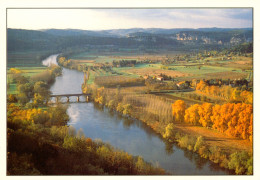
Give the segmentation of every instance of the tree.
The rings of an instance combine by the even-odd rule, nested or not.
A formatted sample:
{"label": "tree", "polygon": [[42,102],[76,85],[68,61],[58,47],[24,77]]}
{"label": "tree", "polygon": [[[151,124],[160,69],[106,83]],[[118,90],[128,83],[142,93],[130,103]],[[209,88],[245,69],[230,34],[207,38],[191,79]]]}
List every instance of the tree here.
{"label": "tree", "polygon": [[197,140],[194,146],[194,152],[198,152],[198,151],[204,144],[204,140],[202,136],[199,136],[197,139]]}
{"label": "tree", "polygon": [[34,103],[37,104],[43,104],[46,99],[46,102],[49,98],[50,92],[48,88],[48,86],[45,82],[39,81],[35,83],[34,86]]}
{"label": "tree", "polygon": [[174,138],[174,131],[175,127],[173,123],[169,123],[165,129],[165,134],[164,132],[163,137],[169,139]]}
{"label": "tree", "polygon": [[212,111],[212,104],[208,103],[206,103],[202,104],[199,108],[198,112],[199,116],[199,123],[204,127],[211,127],[212,125],[211,121]]}
{"label": "tree", "polygon": [[67,110],[68,109],[64,106],[60,104],[58,104],[57,107],[51,107],[49,111],[50,115],[50,125],[53,125],[62,126],[66,125],[69,120],[69,117],[66,112]]}
{"label": "tree", "polygon": [[172,103],[172,114],[175,122],[176,121],[183,122],[184,120],[185,110],[186,106],[185,102],[181,100],[177,100],[173,105]]}
{"label": "tree", "polygon": [[23,105],[24,105],[28,102],[29,102],[30,99],[29,99],[25,93],[20,93],[17,95],[18,103],[19,103]]}
{"label": "tree", "polygon": [[26,94],[27,97],[30,97],[32,95],[33,89],[33,84],[31,83],[24,83],[26,84],[22,84],[18,85],[17,90],[18,88],[19,93],[23,93]]}
{"label": "tree", "polygon": [[197,104],[195,104],[189,107],[189,108],[185,110],[185,117],[184,115],[185,122],[190,123],[194,125],[198,125],[199,123],[200,116],[199,115],[199,107],[201,107]]}
{"label": "tree", "polygon": [[8,97],[7,102],[10,103],[16,103],[17,101],[17,99],[15,95],[11,94],[9,94]]}
{"label": "tree", "polygon": [[234,101],[241,101],[241,99],[240,95],[241,91],[236,88],[235,88],[232,93],[231,96],[231,98],[230,99]]}
{"label": "tree", "polygon": [[197,84],[196,89],[196,90],[203,91],[205,90],[203,89],[205,89],[207,85],[206,84],[203,80],[199,80],[201,81]]}
{"label": "tree", "polygon": [[126,115],[130,114],[132,110],[132,108],[131,104],[125,104],[124,106],[123,104],[124,111],[123,109],[123,114]]}
{"label": "tree", "polygon": [[254,103],[253,102],[253,93],[249,91],[244,90],[244,91],[241,92],[240,96],[242,100],[242,102],[250,104]]}
{"label": "tree", "polygon": [[[231,153],[230,159],[230,163],[229,161],[228,165],[230,169],[234,169],[237,175],[238,174],[244,174],[246,171],[246,167],[249,167],[250,165],[247,165],[248,160],[250,160],[250,158],[247,152],[243,151],[241,152],[236,152],[232,154]],[[248,163],[250,164],[250,162]]]}
{"label": "tree", "polygon": [[124,109],[123,105],[121,104],[123,103],[118,103],[116,110],[117,110],[117,111],[122,113]]}

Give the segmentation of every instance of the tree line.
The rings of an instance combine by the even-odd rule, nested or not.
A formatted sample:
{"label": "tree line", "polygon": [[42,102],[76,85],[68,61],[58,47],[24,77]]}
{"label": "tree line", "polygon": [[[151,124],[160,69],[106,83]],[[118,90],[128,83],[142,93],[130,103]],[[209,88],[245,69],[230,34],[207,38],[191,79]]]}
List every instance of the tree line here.
{"label": "tree line", "polygon": [[172,106],[173,122],[182,122],[189,123],[195,125],[199,125],[204,127],[211,128],[225,134],[243,139],[249,139],[252,143],[253,123],[253,107],[251,104],[239,103],[229,103],[221,105],[217,104],[213,105],[209,103],[205,103],[201,105],[195,104],[187,108],[185,102],[181,100],[177,100]]}
{"label": "tree line", "polygon": [[222,98],[231,102],[241,102],[251,104],[253,103],[253,93],[244,89],[244,90],[241,88],[234,88],[230,86],[225,86],[227,85],[221,86],[222,87],[212,85],[212,86],[207,85],[206,82],[205,82],[201,80],[197,85],[196,87],[196,91],[205,93],[207,95],[214,96]]}

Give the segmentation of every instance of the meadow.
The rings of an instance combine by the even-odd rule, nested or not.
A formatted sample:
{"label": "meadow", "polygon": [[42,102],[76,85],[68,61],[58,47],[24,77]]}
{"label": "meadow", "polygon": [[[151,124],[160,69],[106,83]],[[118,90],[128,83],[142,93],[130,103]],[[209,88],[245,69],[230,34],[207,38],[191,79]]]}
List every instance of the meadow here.
{"label": "meadow", "polygon": [[7,56],[8,56],[7,66],[8,68],[13,67],[43,67],[42,62],[42,60],[48,57],[49,55],[54,54],[56,53],[52,51],[16,51],[14,52],[8,52]]}

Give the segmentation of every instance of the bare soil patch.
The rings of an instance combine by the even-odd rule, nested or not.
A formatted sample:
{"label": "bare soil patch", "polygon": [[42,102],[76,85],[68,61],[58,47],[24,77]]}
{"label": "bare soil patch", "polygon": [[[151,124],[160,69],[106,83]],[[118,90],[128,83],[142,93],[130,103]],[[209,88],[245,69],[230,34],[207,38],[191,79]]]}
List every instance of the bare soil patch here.
{"label": "bare soil patch", "polygon": [[84,60],[72,59],[72,61],[74,61],[76,63],[94,63],[96,61],[94,60]]}
{"label": "bare soil patch", "polygon": [[207,77],[204,79],[210,79],[214,78],[223,79],[231,79],[246,78],[247,76],[247,74],[246,73],[234,72],[219,72],[215,73],[208,73],[203,76]]}
{"label": "bare soil patch", "polygon": [[131,69],[125,70],[125,72],[130,73],[137,74],[141,76],[149,75],[150,76],[157,76],[161,74],[166,74],[164,75],[175,77],[179,77],[190,76],[191,74],[181,72],[172,70],[166,70],[150,68],[139,68],[137,69]]}

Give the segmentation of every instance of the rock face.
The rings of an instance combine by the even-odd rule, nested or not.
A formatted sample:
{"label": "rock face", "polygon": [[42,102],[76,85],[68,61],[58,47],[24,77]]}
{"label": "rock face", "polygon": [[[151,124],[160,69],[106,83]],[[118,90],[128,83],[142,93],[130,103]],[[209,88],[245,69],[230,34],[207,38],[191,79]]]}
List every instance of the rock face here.
{"label": "rock face", "polygon": [[173,33],[165,34],[158,34],[143,32],[138,32],[127,34],[126,38],[130,38],[140,42],[140,41],[145,42],[149,41],[154,43],[164,41],[168,41],[170,40],[178,42],[185,44],[197,44],[216,45],[220,46],[231,45],[236,45],[244,42],[248,42],[252,41],[252,30],[239,30],[211,31],[198,31],[193,30],[189,31],[182,31]]}
{"label": "rock face", "polygon": [[[230,44],[231,45],[236,45],[244,42],[248,42],[252,40],[249,35],[247,38],[246,35],[242,33],[238,34],[234,34],[230,33],[228,34],[225,32],[213,32],[216,34],[205,32],[197,32],[191,31],[193,32],[182,32],[178,33],[174,36],[171,36],[172,39],[176,39],[178,41],[189,41],[198,42],[204,44],[211,44],[226,45]],[[223,36],[220,35],[222,34]]]}

